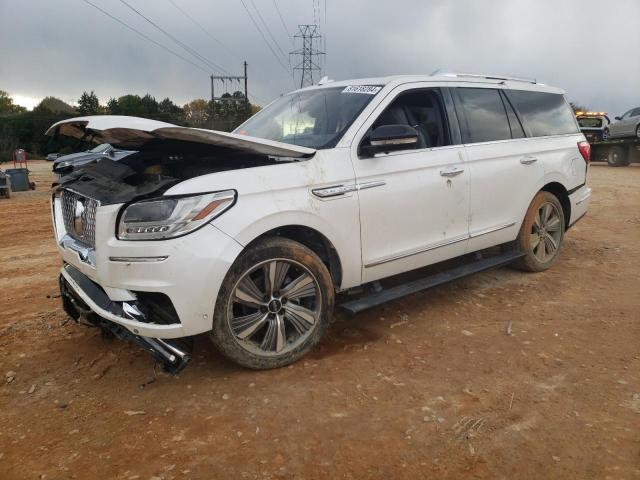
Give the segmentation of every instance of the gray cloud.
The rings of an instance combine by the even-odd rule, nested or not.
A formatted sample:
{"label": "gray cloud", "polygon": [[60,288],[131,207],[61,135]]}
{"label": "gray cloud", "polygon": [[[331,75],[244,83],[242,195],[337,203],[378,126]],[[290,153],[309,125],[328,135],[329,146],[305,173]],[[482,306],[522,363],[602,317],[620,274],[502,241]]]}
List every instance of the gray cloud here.
{"label": "gray cloud", "polygon": [[[458,0],[405,0],[378,2],[362,0],[327,0],[326,21],[324,15],[324,0],[320,0],[319,14],[327,52],[323,73],[337,79],[405,73],[428,73],[436,69],[498,73],[532,77],[567,90],[569,99],[617,114],[640,103],[640,56],[636,53],[640,40],[640,3],[636,0],[537,0]],[[84,90],[95,90],[102,101],[127,93],[150,93],[160,99],[167,96],[180,103],[210,96],[208,74],[152,45],[80,0],[0,0],[0,88],[13,94],[39,98],[50,94],[74,102]],[[221,47],[180,13],[168,0],[128,0],[132,5],[188,45],[226,69],[240,74],[244,58],[249,62],[249,91],[263,102],[292,89],[295,84],[272,55],[246,13],[240,0],[173,0],[235,53]],[[97,5],[186,57],[195,60],[117,0],[92,0]],[[301,23],[314,23],[313,0],[277,0],[290,33]],[[253,0],[285,53],[293,48],[284,31],[271,0]]]}

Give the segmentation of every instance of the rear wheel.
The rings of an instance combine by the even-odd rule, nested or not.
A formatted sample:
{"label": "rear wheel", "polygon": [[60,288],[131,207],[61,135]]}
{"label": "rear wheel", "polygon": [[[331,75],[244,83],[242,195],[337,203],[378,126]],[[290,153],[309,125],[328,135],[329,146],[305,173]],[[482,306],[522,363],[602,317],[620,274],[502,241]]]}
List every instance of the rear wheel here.
{"label": "rear wheel", "polygon": [[227,275],[217,298],[211,339],[221,353],[237,363],[246,367],[257,369],[277,368],[293,363],[317,345],[327,329],[334,302],[333,284],[327,268],[314,252],[299,243],[286,239],[274,237],[262,241],[251,247],[238,258]]}
{"label": "rear wheel", "polygon": [[556,196],[549,192],[540,191],[533,199],[526,214],[516,242],[519,248],[524,252],[525,256],[516,261],[514,266],[524,271],[537,272],[548,269],[556,260],[564,237],[565,225],[565,220],[562,207]]}
{"label": "rear wheel", "polygon": [[609,166],[615,167],[619,167],[626,166],[629,164],[627,156],[627,152],[625,148],[618,146],[614,146],[609,149],[607,157],[607,162]]}
{"label": "rear wheel", "polygon": [[640,138],[640,126],[639,124],[636,128],[636,136],[639,140]]}

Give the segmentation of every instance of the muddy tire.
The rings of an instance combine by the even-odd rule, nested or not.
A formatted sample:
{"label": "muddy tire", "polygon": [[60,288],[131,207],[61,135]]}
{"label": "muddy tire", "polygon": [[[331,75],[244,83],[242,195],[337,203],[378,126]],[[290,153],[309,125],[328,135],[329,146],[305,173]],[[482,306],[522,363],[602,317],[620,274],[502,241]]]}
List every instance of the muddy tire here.
{"label": "muddy tire", "polygon": [[315,347],[326,333],[334,305],[334,288],[328,268],[313,251],[294,241],[278,237],[271,237],[257,242],[240,255],[227,274],[218,295],[210,338],[219,351],[226,357],[243,366],[254,369],[268,369],[286,366],[296,361]]}
{"label": "muddy tire", "polygon": [[525,256],[516,261],[513,266],[521,270],[531,272],[539,272],[548,269],[557,260],[565,231],[565,220],[562,207],[556,196],[549,192],[540,191],[535,196],[528,209],[516,241],[517,247],[525,252]]}
{"label": "muddy tire", "polygon": [[626,149],[618,146],[614,146],[609,149],[607,157],[607,161],[608,165],[614,167],[618,167],[627,166],[629,163]]}

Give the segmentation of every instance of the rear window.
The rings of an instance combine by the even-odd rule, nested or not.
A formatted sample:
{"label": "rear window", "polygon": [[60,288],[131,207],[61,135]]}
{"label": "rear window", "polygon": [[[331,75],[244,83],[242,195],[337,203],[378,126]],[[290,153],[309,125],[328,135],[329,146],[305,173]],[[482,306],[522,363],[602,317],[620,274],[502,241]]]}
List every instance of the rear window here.
{"label": "rear window", "polygon": [[518,112],[524,124],[530,135],[535,137],[579,133],[573,112],[563,95],[543,92],[508,90],[505,93]]}
{"label": "rear window", "polygon": [[506,111],[498,90],[493,89],[475,88],[459,88],[458,92],[462,105],[466,119],[468,132],[466,141],[470,143],[493,141],[511,139],[511,130]]}
{"label": "rear window", "polygon": [[600,118],[590,118],[584,117],[578,119],[578,123],[580,127],[589,128],[600,128],[602,125],[602,119]]}

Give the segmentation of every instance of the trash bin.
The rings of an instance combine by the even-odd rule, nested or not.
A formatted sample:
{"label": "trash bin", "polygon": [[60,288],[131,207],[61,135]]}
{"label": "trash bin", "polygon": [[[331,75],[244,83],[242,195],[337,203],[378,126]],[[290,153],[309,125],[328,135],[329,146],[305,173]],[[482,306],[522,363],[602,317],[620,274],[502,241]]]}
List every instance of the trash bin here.
{"label": "trash bin", "polygon": [[26,168],[15,168],[13,169],[6,169],[5,172],[10,178],[11,186],[11,190],[15,192],[30,190],[28,172],[30,171]]}
{"label": "trash bin", "polygon": [[0,197],[10,198],[11,188],[10,177],[0,170]]}

